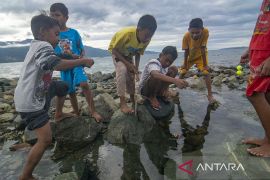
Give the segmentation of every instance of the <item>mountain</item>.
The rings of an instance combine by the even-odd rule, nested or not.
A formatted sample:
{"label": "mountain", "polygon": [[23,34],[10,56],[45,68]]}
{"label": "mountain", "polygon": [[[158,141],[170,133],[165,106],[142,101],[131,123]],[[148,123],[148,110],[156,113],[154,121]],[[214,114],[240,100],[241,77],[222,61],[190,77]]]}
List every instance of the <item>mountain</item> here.
{"label": "mountain", "polygon": [[[31,44],[32,39],[25,39],[27,40],[19,41],[8,41],[2,42],[0,40],[0,63],[18,62],[22,62],[29,48],[30,42]],[[110,53],[106,50],[98,48],[91,47],[89,46],[85,46],[85,48],[86,56],[91,57],[105,57],[110,56]],[[157,54],[157,52],[149,51],[144,52],[147,54]]]}

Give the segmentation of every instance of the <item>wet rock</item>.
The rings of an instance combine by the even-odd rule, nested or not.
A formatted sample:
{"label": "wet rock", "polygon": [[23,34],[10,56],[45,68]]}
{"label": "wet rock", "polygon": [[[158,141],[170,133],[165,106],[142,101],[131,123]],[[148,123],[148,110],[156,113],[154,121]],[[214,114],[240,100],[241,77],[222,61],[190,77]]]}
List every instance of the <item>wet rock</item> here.
{"label": "wet rock", "polygon": [[7,101],[12,102],[13,100],[13,96],[12,95],[4,94],[3,99]]}
{"label": "wet rock", "polygon": [[54,180],[78,180],[79,178],[76,172],[68,172],[70,173],[66,173],[56,176]]}
{"label": "wet rock", "polygon": [[90,89],[92,90],[97,88],[97,84],[95,83],[90,83]]}
{"label": "wet rock", "polygon": [[145,103],[144,103],[147,109],[150,113],[155,119],[160,120],[164,119],[172,114],[173,114],[174,110],[174,103],[170,102],[172,101],[165,102],[159,98],[158,99],[161,108],[158,110],[153,109],[152,106],[151,106],[149,101],[145,101]]}
{"label": "wet rock", "polygon": [[0,123],[2,123],[6,122],[11,121],[14,119],[14,114],[12,113],[3,113],[5,114],[1,114],[0,117]]}
{"label": "wet rock", "polygon": [[[107,93],[103,93],[95,97],[94,99],[96,111],[101,115],[103,116],[105,122],[108,122],[111,118],[114,112],[119,109],[119,105],[115,102],[112,96]],[[82,115],[89,116],[89,109],[87,104],[85,103],[82,108],[81,113]]]}
{"label": "wet rock", "polygon": [[110,143],[122,144],[125,143],[135,144],[139,144],[142,142],[144,134],[152,129],[154,123],[155,124],[156,123],[152,116],[150,114],[143,105],[139,105],[138,108],[138,116],[126,114],[122,113],[120,109],[114,113],[108,128],[108,133],[107,137]]}
{"label": "wet rock", "polygon": [[235,70],[229,69],[225,69],[223,72],[224,74],[233,75],[235,74]]}
{"label": "wet rock", "polygon": [[223,77],[221,76],[216,76],[218,77],[214,77],[213,80],[212,84],[216,86],[221,86],[222,84]]}
{"label": "wet rock", "polygon": [[55,139],[57,143],[57,147],[56,149],[61,152],[63,149],[74,150],[78,149],[92,142],[96,137],[101,130],[102,126],[98,123],[92,118],[86,117],[70,117],[72,118],[67,118],[57,123],[55,130]]}
{"label": "wet rock", "polygon": [[102,81],[103,77],[102,73],[99,71],[95,73],[94,72],[91,76],[90,74],[90,80],[93,82],[98,82]]}
{"label": "wet rock", "polygon": [[190,88],[194,89],[203,90],[206,88],[205,82],[203,78],[202,77],[200,78],[195,78],[197,77],[193,78],[195,77],[191,77],[185,80],[189,83]]}
{"label": "wet rock", "polygon": [[11,106],[9,104],[5,103],[0,103],[0,113],[10,112],[9,111],[11,110]]}

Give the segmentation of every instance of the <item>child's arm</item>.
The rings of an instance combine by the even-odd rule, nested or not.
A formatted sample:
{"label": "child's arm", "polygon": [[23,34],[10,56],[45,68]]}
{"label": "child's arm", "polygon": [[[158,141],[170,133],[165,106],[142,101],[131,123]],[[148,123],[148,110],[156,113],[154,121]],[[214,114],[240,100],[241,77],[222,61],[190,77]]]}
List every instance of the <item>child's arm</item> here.
{"label": "child's arm", "polygon": [[242,55],[240,59],[240,63],[243,64],[250,62],[249,61],[249,47]]}
{"label": "child's arm", "polygon": [[74,61],[69,60],[61,59],[58,64],[54,67],[54,70],[60,71],[69,69],[73,68],[77,66],[85,66],[90,68],[94,63],[93,59],[89,59],[81,58],[82,59],[78,59]]}
{"label": "child's arm", "polygon": [[128,70],[133,73],[137,73],[137,71],[136,67],[125,59],[119,51],[115,48],[112,49],[112,54],[116,56],[116,58],[117,58],[124,63]]}
{"label": "child's arm", "polygon": [[203,66],[207,71],[209,69],[207,65],[206,54],[206,48],[207,47],[203,46],[202,45],[201,50],[203,62]]}
{"label": "child's arm", "polygon": [[188,61],[187,63],[189,54],[189,49],[185,49],[184,56],[184,67],[186,71],[188,67],[187,68],[188,65]]}
{"label": "child's arm", "polygon": [[162,74],[158,71],[153,70],[150,74],[151,76],[152,77],[157,80],[158,80],[172,84],[174,84],[179,88],[183,88],[188,86],[188,84],[185,80],[173,78],[169,76],[167,76],[163,74]]}
{"label": "child's arm", "polygon": [[256,69],[256,73],[260,74],[262,76],[270,76],[270,57],[269,57]]}

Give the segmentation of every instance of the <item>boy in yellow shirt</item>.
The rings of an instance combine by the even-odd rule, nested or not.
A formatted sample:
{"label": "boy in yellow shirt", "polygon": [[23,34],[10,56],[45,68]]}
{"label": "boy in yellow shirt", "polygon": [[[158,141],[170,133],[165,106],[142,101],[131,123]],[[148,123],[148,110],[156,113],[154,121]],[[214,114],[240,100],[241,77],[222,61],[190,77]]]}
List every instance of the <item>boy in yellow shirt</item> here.
{"label": "boy in yellow shirt", "polygon": [[203,23],[202,19],[198,18],[197,18],[190,20],[188,32],[184,35],[182,43],[182,48],[185,52],[184,53],[184,64],[179,70],[181,77],[190,69],[195,63],[199,71],[201,71],[205,78],[205,82],[207,87],[208,93],[208,99],[209,103],[214,103],[215,101],[212,94],[211,83],[211,79],[209,75],[208,59],[207,44],[209,33],[208,29],[203,27]]}
{"label": "boy in yellow shirt", "polygon": [[[120,108],[123,113],[133,113],[134,111],[133,109],[127,106],[125,96],[126,91],[130,96],[131,101],[134,105],[135,101],[134,97],[135,91],[135,75],[137,82],[139,79],[137,75],[140,59],[140,57],[144,52],[152,37],[157,27],[156,21],[154,17],[150,15],[143,15],[139,20],[137,27],[130,27],[124,28],[116,33],[113,37],[111,41],[108,49],[112,54],[112,56],[116,72],[117,91],[120,98]],[[135,65],[133,60],[133,56],[135,56]]]}

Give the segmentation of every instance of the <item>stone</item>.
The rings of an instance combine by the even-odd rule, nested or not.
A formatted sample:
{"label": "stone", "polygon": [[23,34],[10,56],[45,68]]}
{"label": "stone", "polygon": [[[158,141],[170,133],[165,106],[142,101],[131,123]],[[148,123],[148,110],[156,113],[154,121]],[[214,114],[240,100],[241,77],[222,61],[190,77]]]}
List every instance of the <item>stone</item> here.
{"label": "stone", "polygon": [[6,122],[11,121],[14,119],[14,114],[12,113],[3,113],[5,114],[1,114],[0,117],[0,123],[2,123]]}
{"label": "stone", "polygon": [[8,112],[12,109],[10,105],[6,103],[0,103],[0,112],[3,113]]}
{"label": "stone", "polygon": [[67,172],[69,173],[64,173],[60,175],[58,175],[53,179],[56,180],[78,180],[79,178],[76,172]]}
{"label": "stone", "polygon": [[98,82],[102,81],[103,77],[102,73],[99,71],[95,73],[94,72],[91,76],[90,74],[90,80],[93,82]]}
{"label": "stone", "polygon": [[174,104],[170,101],[166,102],[159,98],[158,99],[158,100],[160,104],[161,108],[158,110],[153,109],[149,101],[147,99],[144,104],[145,105],[147,109],[150,113],[156,120],[160,120],[165,119],[171,115],[172,113],[173,115],[174,109]]}
{"label": "stone", "polygon": [[110,73],[105,73],[107,74],[103,74],[102,81],[106,81],[113,78],[113,75]]}

